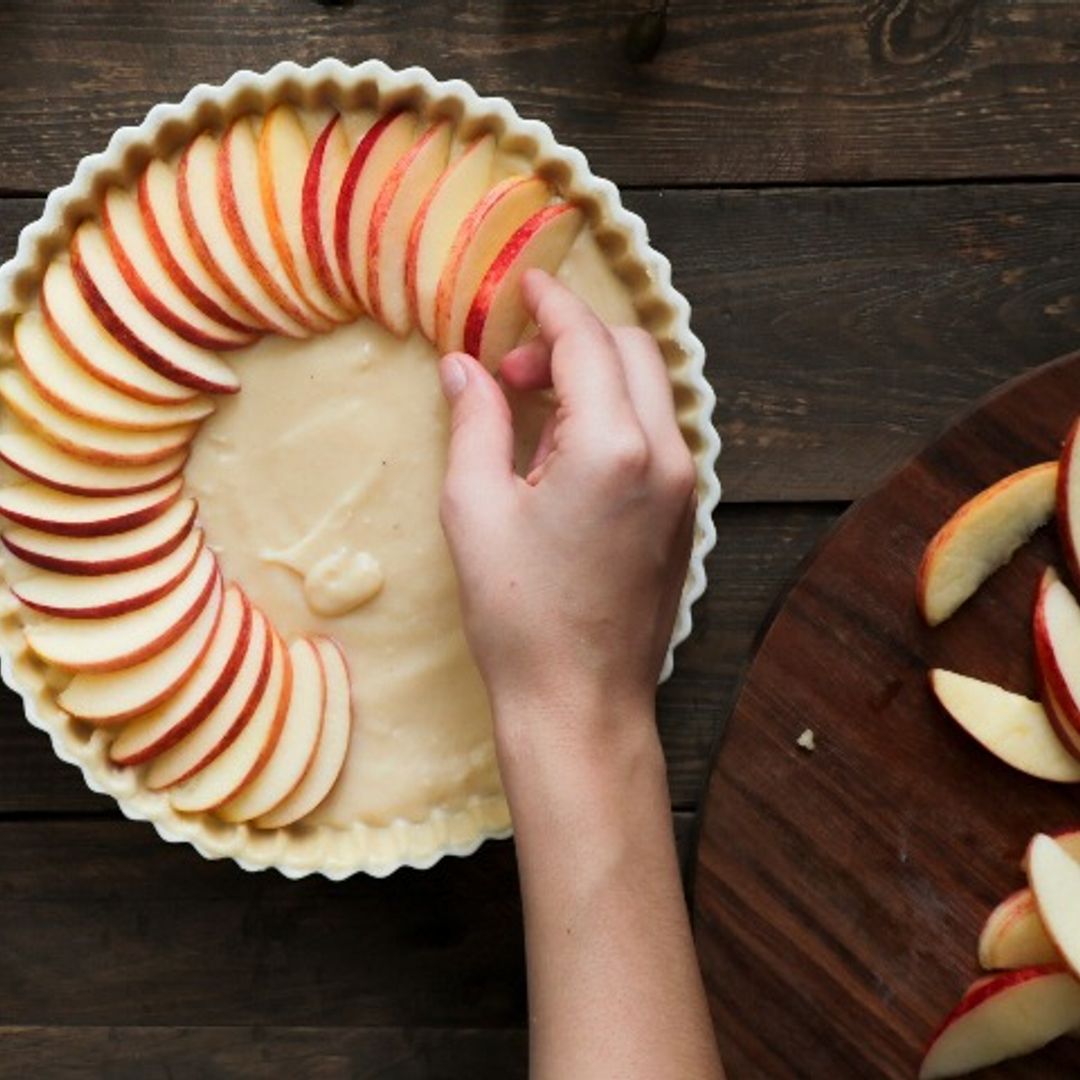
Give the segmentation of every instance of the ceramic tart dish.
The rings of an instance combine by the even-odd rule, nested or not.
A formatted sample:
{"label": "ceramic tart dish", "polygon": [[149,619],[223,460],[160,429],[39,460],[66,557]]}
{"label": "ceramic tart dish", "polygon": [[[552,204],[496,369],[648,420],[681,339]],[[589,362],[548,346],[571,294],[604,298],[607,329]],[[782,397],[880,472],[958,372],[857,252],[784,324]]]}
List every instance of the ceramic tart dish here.
{"label": "ceramic tart dish", "polygon": [[[542,265],[584,295],[607,320],[640,323],[655,335],[668,365],[681,428],[697,462],[699,500],[695,544],[671,646],[686,638],[714,535],[711,517],[719,496],[712,394],[685,300],[671,287],[669,263],[649,246],[644,222],[622,208],[616,187],[592,174],[581,152],[558,144],[545,124],[520,118],[505,99],[478,97],[467,84],[369,61],[352,68],[330,58],[305,69],[291,63],[194,88],[179,105],[157,105],[139,126],[116,131],[105,151],[81,161],[69,186],[55,190],[0,272],[1,654],[3,681],[22,697],[28,721],[49,734],[56,756],[79,767],[89,788],[112,795],[129,818],[151,822],[163,838],[252,870],[273,867],[288,876],[378,874],[472,852],[485,838],[508,836],[511,823],[496,768],[486,697],[462,635],[454,576],[437,518],[448,425],[434,363],[441,351],[464,347],[491,365],[529,330],[517,288],[525,268]],[[517,408],[522,454],[543,420],[541,405],[528,401]]]}

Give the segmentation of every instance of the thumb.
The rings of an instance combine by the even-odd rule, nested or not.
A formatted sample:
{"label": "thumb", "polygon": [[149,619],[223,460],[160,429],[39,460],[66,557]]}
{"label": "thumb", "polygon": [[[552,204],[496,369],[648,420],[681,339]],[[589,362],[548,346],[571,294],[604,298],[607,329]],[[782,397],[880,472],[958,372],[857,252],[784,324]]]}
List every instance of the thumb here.
{"label": "thumb", "polygon": [[455,498],[483,498],[503,484],[509,484],[513,477],[513,431],[510,410],[504,394],[490,373],[472,357],[463,353],[449,353],[439,363],[440,382],[451,409],[451,424],[446,485]]}

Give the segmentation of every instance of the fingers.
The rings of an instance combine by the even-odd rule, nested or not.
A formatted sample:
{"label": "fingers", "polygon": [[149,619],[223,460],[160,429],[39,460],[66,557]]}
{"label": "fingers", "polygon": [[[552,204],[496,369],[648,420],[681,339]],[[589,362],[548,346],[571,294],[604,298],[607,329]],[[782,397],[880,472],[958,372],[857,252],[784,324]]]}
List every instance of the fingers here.
{"label": "fingers", "polygon": [[451,423],[446,480],[444,486],[444,509],[449,505],[459,509],[490,502],[491,496],[513,482],[513,432],[510,411],[505,398],[496,382],[483,366],[466,354],[454,353],[442,358],[439,369],[441,383],[451,409]]}
{"label": "fingers", "polygon": [[551,371],[551,351],[544,339],[538,336],[518,346],[506,354],[498,370],[498,374],[505,384],[519,391],[532,391],[550,389],[552,384]]}

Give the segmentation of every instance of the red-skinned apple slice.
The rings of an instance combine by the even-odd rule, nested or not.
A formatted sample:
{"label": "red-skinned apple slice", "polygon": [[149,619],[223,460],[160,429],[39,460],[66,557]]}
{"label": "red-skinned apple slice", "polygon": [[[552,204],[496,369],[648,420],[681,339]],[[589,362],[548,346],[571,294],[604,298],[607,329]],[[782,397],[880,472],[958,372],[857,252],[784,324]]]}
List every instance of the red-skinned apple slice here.
{"label": "red-skinned apple slice", "polygon": [[197,424],[186,424],[150,431],[136,431],[105,426],[76,417],[55,408],[37,393],[32,384],[19,369],[10,368],[0,371],[0,400],[30,429],[60,449],[84,461],[111,466],[149,465],[163,460],[185,449],[197,431]]}
{"label": "red-skinned apple slice", "polygon": [[193,673],[176,692],[151,710],[137,717],[125,727],[110,747],[110,759],[118,765],[135,765],[149,760],[173,746],[208,715],[222,699],[237,675],[249,644],[252,626],[252,608],[243,591],[231,584],[225,593],[221,616],[209,646]]}
{"label": "red-skinned apple slice", "polygon": [[374,203],[368,236],[367,271],[368,275],[367,292],[373,317],[398,336],[405,337],[411,328],[412,322],[406,284],[406,264],[410,232],[419,210],[446,167],[450,149],[451,124],[443,119],[427,129],[393,166]]}
{"label": "red-skinned apple slice", "polygon": [[272,810],[296,789],[313,761],[320,738],[325,704],[325,681],[320,654],[309,639],[301,638],[294,641],[289,648],[292,676],[289,700],[280,734],[272,753],[254,778],[216,811],[226,821],[239,822],[253,819]]}
{"label": "red-skinned apple slice", "polygon": [[1055,496],[1058,530],[1069,571],[1074,583],[1080,588],[1080,437],[1080,416],[1073,423],[1066,438],[1060,458]]}
{"label": "red-skinned apple slice", "polygon": [[0,489],[0,515],[28,528],[63,537],[85,537],[113,535],[137,528],[157,519],[176,503],[184,482],[178,477],[143,492],[125,495],[88,497],[68,494],[42,485],[31,483],[12,485]]}
{"label": "red-skinned apple slice", "polygon": [[[353,316],[359,310],[344,281],[335,253],[335,224],[338,198],[351,155],[350,128],[357,128],[357,115],[335,113],[330,118],[314,142],[304,177],[302,200],[302,224],[305,248],[313,269],[326,294],[343,310]],[[355,133],[357,142],[374,121],[372,117],[362,113],[365,122]]]}
{"label": "red-skinned apple slice", "polygon": [[496,257],[481,281],[467,315],[463,335],[464,350],[493,370],[506,353],[518,343],[529,318],[521,299],[521,280],[529,269],[542,269],[554,274],[562,262],[584,224],[584,214],[569,203],[558,203],[541,209],[519,228]]}
{"label": "red-skinned apple slice", "polygon": [[19,559],[40,569],[57,573],[96,576],[132,570],[164,558],[177,548],[193,528],[197,507],[194,499],[182,499],[174,503],[158,517],[144,524],[122,532],[106,536],[80,537],[59,536],[25,526],[15,526],[5,529],[2,535],[3,544]]}
{"label": "red-skinned apple slice", "polygon": [[309,331],[324,331],[331,323],[307,303],[293,284],[275,244],[261,195],[258,143],[252,118],[240,117],[229,126],[220,141],[218,162],[219,184],[218,191],[222,204],[222,216],[236,249],[263,290],[288,317]]}
{"label": "red-skinned apple slice", "polygon": [[981,492],[958,509],[931,540],[924,553],[916,577],[916,597],[919,610],[928,624],[937,626],[963,604],[996,569],[1008,562],[1017,549],[1052,516],[1058,467],[1056,462],[1047,462],[1014,473]]}
{"label": "red-skinned apple slice", "polygon": [[13,431],[0,434],[0,459],[30,479],[70,494],[83,495],[113,495],[138,493],[158,486],[181,472],[187,459],[187,451],[181,451],[153,464],[116,466],[94,463],[67,453],[35,434]]}
{"label": "red-skinned apple slice", "polygon": [[944,709],[963,729],[1003,762],[1029,775],[1051,781],[1069,783],[1080,782],[1080,763],[1060,741],[1042,705],[1023,696],[1009,692],[998,686],[950,671],[935,669],[930,672],[931,689]]}
{"label": "red-skinned apple slice", "polygon": [[147,167],[138,183],[138,205],[149,240],[170,278],[195,307],[216,322],[243,334],[257,335],[267,328],[259,319],[256,312],[234,301],[219,284],[199,258],[189,237],[180,211],[177,166],[156,158]]}
{"label": "red-skinned apple slice", "polygon": [[166,405],[151,404],[117,390],[100,380],[73,359],[57,342],[38,311],[30,311],[18,318],[14,332],[15,355],[20,368],[39,396],[55,408],[73,417],[110,427],[134,431],[154,431],[200,421],[212,413],[215,406],[209,398],[197,397],[189,401]]}
{"label": "red-skinned apple slice", "polygon": [[102,229],[117,267],[131,291],[153,317],[193,345],[211,351],[225,351],[243,347],[251,343],[256,335],[248,331],[240,331],[211,319],[191,301],[175,283],[161,262],[149,237],[135,195],[114,186],[107,192],[101,208]]}
{"label": "red-skinned apple slice", "polygon": [[919,1074],[920,1080],[959,1076],[1013,1057],[1032,1052],[1080,1025],[1080,985],[1067,969],[1059,965],[1044,965],[1000,973],[979,979],[972,985],[932,1039],[923,1060]]}
{"label": "red-skinned apple slice", "polygon": [[339,647],[330,638],[320,637],[312,640],[318,650],[326,686],[326,694],[321,733],[312,762],[298,785],[289,796],[254,823],[257,827],[267,829],[285,827],[305,817],[321,804],[333,788],[344,764],[351,731],[351,689],[347,664]]}
{"label": "red-skinned apple slice", "polygon": [[196,391],[164,377],[143,362],[107,331],[96,317],[79,290],[70,263],[58,258],[50,264],[44,276],[39,300],[42,312],[50,331],[68,356],[93,376],[116,390],[151,404],[170,405],[198,400]]}
{"label": "red-skinned apple slice", "polygon": [[408,109],[385,114],[360,138],[345,170],[335,211],[334,250],[342,280],[355,303],[363,309],[368,309],[367,272],[368,238],[375,201],[392,169],[413,143],[416,127],[416,115]]}
{"label": "red-skinned apple slice", "polygon": [[1080,871],[1080,863],[1049,835],[1039,834],[1031,842],[1026,856],[1028,879],[1046,934],[1074,974],[1080,971]]}
{"label": "red-skinned apple slice", "polygon": [[465,320],[480,283],[497,256],[517,230],[548,202],[550,191],[546,183],[534,175],[520,175],[506,178],[495,185],[471,211],[462,223],[455,237],[441,275],[436,294],[436,343],[442,351],[462,349]]}
{"label": "red-skinned apple slice", "polygon": [[48,617],[25,627],[27,645],[42,659],[73,671],[110,671],[140,663],[169,646],[193,623],[210,597],[218,575],[216,560],[208,548],[203,547],[188,574],[165,596],[151,604],[128,613],[101,619],[67,619]]}
{"label": "red-skinned apple slice", "polygon": [[154,758],[143,780],[151,790],[161,790],[188,779],[205,767],[229,747],[246,725],[263,695],[270,674],[274,635],[263,612],[253,607],[251,633],[241,664],[226,693],[205,718],[176,743]]}
{"label": "red-skinned apple slice", "polygon": [[1047,713],[1059,737],[1073,754],[1080,757],[1080,650],[1078,646],[1080,631],[1080,606],[1052,568],[1047,568],[1043,575],[1037,592],[1033,621],[1033,636],[1036,665]]}
{"label": "red-skinned apple slice", "polygon": [[1036,965],[1060,962],[1060,957],[1046,933],[1031,890],[1026,888],[1012,893],[992,911],[980,933],[978,951],[980,965],[986,970],[1003,969],[1015,969]]}
{"label": "red-skinned apple slice", "polygon": [[177,187],[182,219],[190,241],[201,262],[219,285],[235,303],[255,313],[260,324],[278,334],[295,337],[306,337],[309,330],[279,307],[266,292],[236,246],[225,216],[222,195],[223,178],[220,171],[220,141],[212,133],[205,132],[189,143],[180,160]]}
{"label": "red-skinned apple slice", "polygon": [[116,264],[100,226],[91,220],[78,228],[70,243],[71,266],[76,282],[88,305],[108,332],[137,357],[164,377],[199,392],[234,393],[239,387],[237,376],[230,366],[215,353],[191,344],[155,318],[141,303],[126,283]]}
{"label": "red-skinned apple slice", "polygon": [[203,534],[196,529],[171,553],[154,563],[113,574],[90,576],[45,572],[30,576],[11,585],[11,591],[24,605],[43,614],[67,618],[104,618],[123,614],[154,602],[173,590],[190,571],[203,543]]}
{"label": "red-skinned apple slice", "polygon": [[208,649],[221,615],[223,603],[223,584],[220,574],[216,574],[209,598],[190,626],[170,645],[147,659],[114,671],[77,673],[58,698],[59,705],[72,715],[99,726],[120,724],[153,708],[179,691],[196,672]]}
{"label": "red-skinned apple slice", "polygon": [[489,189],[495,149],[494,135],[487,134],[471,142],[439,177],[418,210],[409,235],[406,256],[406,288],[412,317],[428,340],[434,341],[436,336],[435,308],[439,280],[458,230],[468,214]]}
{"label": "red-skinned apple slice", "polygon": [[187,779],[169,788],[169,799],[173,809],[182,812],[205,812],[214,810],[226,803],[257,777],[271,757],[280,737],[291,695],[292,675],[291,659],[276,632],[272,632],[272,655],[269,675],[261,698],[243,727],[228,746],[214,757],[212,761]]}
{"label": "red-skinned apple slice", "polygon": [[279,104],[264,117],[258,144],[258,170],[259,186],[264,214],[278,256],[295,292],[324,322],[344,322],[351,316],[323,286],[309,256],[304,237],[304,187],[311,151],[307,132],[296,111],[289,104]]}

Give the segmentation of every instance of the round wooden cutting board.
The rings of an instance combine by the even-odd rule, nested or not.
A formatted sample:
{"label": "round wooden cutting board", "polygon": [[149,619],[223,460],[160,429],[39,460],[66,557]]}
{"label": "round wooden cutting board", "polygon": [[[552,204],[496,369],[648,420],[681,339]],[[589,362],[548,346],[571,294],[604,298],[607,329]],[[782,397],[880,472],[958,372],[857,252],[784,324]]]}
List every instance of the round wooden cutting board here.
{"label": "round wooden cutting board", "polygon": [[[693,898],[699,950],[723,1051],[731,1079],[801,1077],[828,1080],[914,1077],[928,1036],[979,972],[976,957],[977,934],[993,905],[1025,882],[1018,863],[1032,833],[1080,822],[1080,789],[1027,778],[995,760],[937,707],[927,687],[928,667],[948,667],[1036,697],[1029,623],[1037,578],[1048,560],[1065,570],[1053,528],[1043,529],[951,619],[936,629],[925,627],[914,606],[914,575],[925,544],[955,508],[979,490],[1016,469],[1055,457],[1080,404],[1080,354],[1070,355],[1017,379],[989,398],[849,511],[807,564],[762,639],[715,760],[702,813]],[[1080,1076],[1080,1040],[1064,1039],[1038,1055],[979,1074],[986,1077],[1064,1078]],[[813,730],[817,748],[809,753],[795,743],[806,727]]]}

